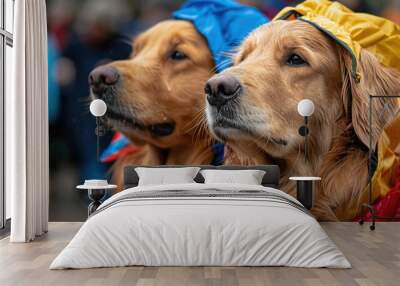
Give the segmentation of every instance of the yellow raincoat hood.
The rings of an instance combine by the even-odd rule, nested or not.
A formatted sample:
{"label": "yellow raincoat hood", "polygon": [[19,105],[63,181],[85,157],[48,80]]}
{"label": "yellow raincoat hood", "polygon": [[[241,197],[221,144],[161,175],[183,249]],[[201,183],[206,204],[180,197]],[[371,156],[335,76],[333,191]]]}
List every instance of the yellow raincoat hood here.
{"label": "yellow raincoat hood", "polygon": [[345,48],[351,55],[353,59],[352,73],[354,77],[359,79],[359,75],[357,72],[357,63],[360,57],[360,51],[362,47],[375,55],[382,65],[389,67],[395,68],[400,71],[400,27],[394,23],[386,19],[372,15],[361,13],[356,13],[338,2],[333,2],[326,0],[307,0],[295,7],[287,7],[280,11],[274,20],[281,19],[291,20],[298,19],[309,23],[328,35]]}

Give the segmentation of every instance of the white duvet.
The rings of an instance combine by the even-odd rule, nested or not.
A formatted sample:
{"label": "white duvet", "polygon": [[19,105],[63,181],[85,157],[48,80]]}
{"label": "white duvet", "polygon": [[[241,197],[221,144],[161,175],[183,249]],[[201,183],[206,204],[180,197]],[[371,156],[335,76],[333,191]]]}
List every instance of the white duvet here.
{"label": "white duvet", "polygon": [[260,198],[230,197],[191,197],[155,198],[131,200],[120,200],[138,192],[178,190],[187,190],[205,192],[209,189],[220,191],[260,190],[281,196],[298,203],[295,199],[278,190],[261,186],[229,184],[195,184],[188,184],[135,187],[116,194],[101,205],[98,212],[87,220],[72,240],[51,264],[49,269],[105,267],[136,265],[157,266],[278,266],[351,268],[350,264],[342,253],[330,239],[315,219],[310,215],[289,204]]}

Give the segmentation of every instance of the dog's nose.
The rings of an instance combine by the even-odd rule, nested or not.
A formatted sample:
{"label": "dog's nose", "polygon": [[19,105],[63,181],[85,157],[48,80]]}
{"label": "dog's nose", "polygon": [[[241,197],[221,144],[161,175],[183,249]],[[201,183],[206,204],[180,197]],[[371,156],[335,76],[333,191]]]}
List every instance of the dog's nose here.
{"label": "dog's nose", "polygon": [[229,101],[235,98],[240,94],[241,90],[241,85],[239,81],[232,75],[226,74],[218,75],[213,77],[206,82],[205,88],[205,92],[207,96],[207,100],[209,104],[217,107],[221,107]]}
{"label": "dog's nose", "polygon": [[111,86],[117,83],[120,77],[118,71],[115,67],[109,66],[100,66],[96,68],[89,74],[89,85],[90,85],[93,92],[97,95],[101,96],[105,90],[108,86]]}

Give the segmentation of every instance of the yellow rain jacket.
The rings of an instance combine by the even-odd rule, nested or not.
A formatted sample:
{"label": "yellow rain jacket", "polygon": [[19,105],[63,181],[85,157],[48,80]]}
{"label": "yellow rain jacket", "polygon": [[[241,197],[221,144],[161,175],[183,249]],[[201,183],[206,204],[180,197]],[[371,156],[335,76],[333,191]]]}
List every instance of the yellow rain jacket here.
{"label": "yellow rain jacket", "polygon": [[[361,13],[356,13],[338,2],[333,2],[326,0],[307,0],[302,3],[294,7],[287,7],[280,11],[274,19],[292,20],[297,19],[307,22],[326,34],[347,50],[352,55],[352,75],[359,80],[359,74],[357,71],[357,64],[360,57],[360,52],[362,48],[374,54],[381,64],[387,67],[391,67],[400,71],[400,27],[394,23],[386,19],[372,15]],[[372,180],[373,194],[373,201],[379,197],[384,197],[390,190],[396,169],[400,166],[400,116],[393,122],[388,124],[381,136],[378,143],[378,165]],[[362,198],[363,202],[368,201],[368,186]],[[349,210],[350,213],[356,214],[357,210]]]}

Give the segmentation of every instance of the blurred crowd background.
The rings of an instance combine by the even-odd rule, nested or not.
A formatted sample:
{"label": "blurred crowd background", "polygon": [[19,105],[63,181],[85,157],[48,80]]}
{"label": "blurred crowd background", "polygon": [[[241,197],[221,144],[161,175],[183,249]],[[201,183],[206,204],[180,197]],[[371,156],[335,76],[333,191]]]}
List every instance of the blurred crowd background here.
{"label": "blurred crowd background", "polygon": [[[127,58],[131,52],[131,41],[135,35],[163,19],[169,18],[172,11],[179,7],[184,1],[138,0],[48,0],[47,4],[49,51],[49,109],[50,131],[50,221],[81,221],[86,219],[86,209],[88,202],[87,193],[76,191],[75,186],[81,183],[84,179],[107,178],[109,165],[97,163],[95,127],[95,121],[88,111],[89,99],[88,74],[95,67],[110,61]],[[340,0],[353,10],[384,16],[400,24],[400,0]],[[288,5],[294,5],[302,1],[290,0],[244,0],[239,2],[257,7],[271,18],[281,9]],[[101,139],[101,146],[106,147],[111,139],[111,132]]]}

